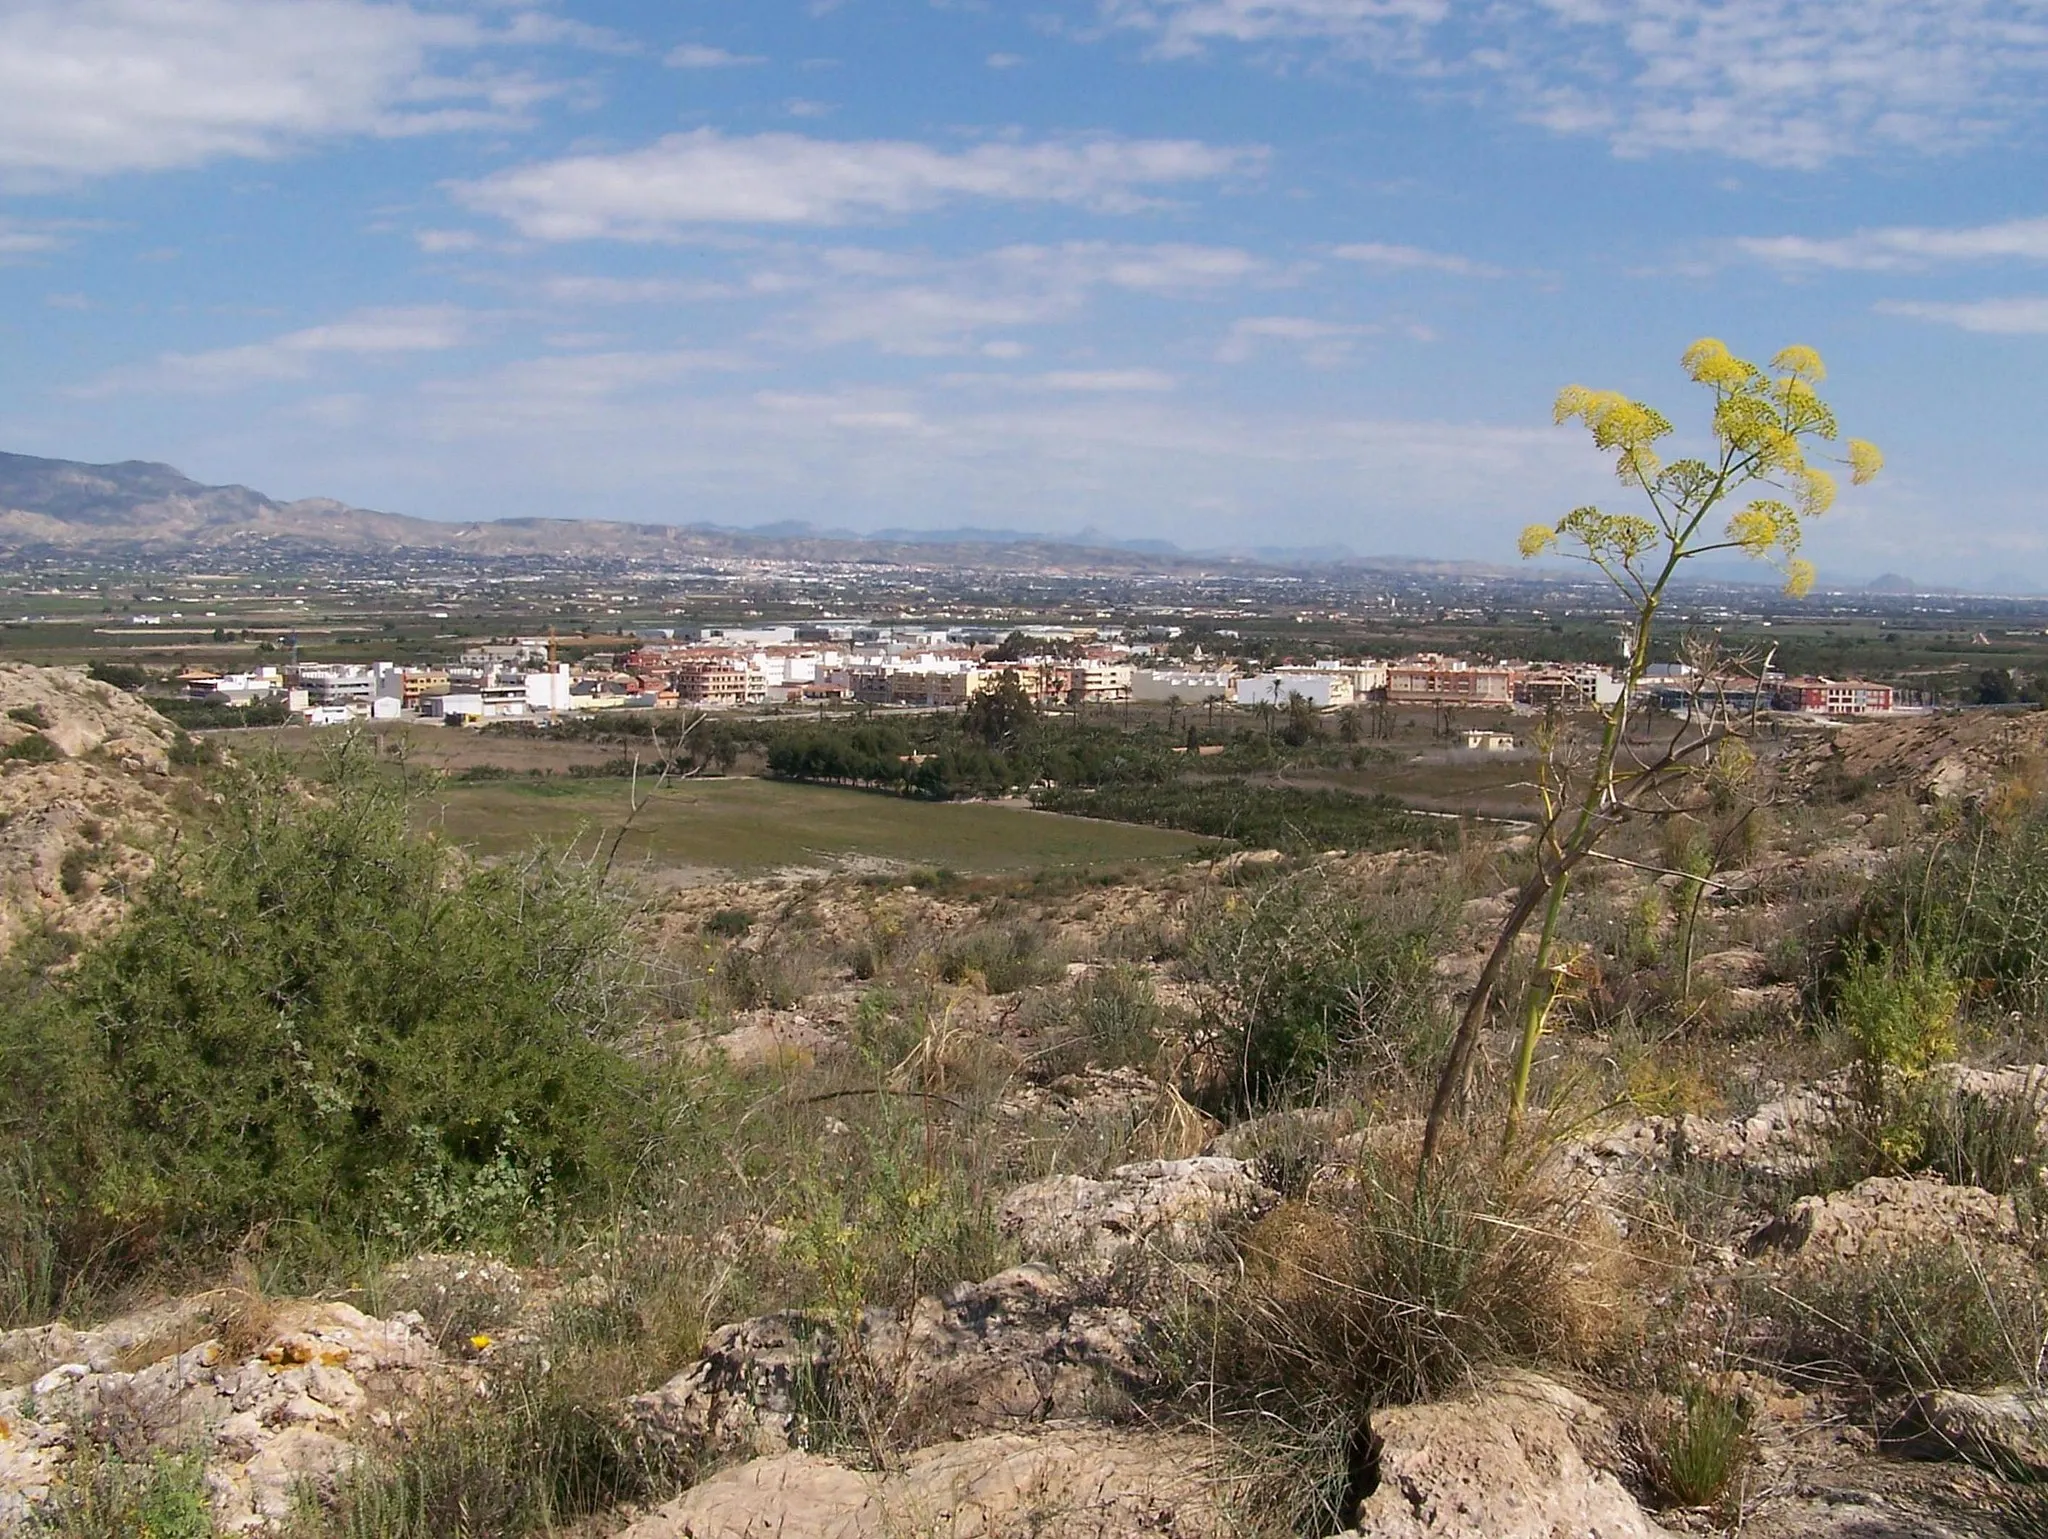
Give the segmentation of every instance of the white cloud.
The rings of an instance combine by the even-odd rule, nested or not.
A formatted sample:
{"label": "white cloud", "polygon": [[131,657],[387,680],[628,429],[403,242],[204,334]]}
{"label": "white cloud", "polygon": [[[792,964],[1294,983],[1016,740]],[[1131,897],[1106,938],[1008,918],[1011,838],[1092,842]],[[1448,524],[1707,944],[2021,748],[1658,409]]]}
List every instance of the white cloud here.
{"label": "white cloud", "polygon": [[364,309],[336,322],[299,330],[262,342],[195,353],[166,353],[147,365],[115,370],[77,393],[92,396],[139,390],[226,392],[261,383],[309,378],[321,358],[333,356],[377,357],[443,351],[464,345],[472,335],[471,317],[457,308],[429,307]]}
{"label": "white cloud", "polygon": [[504,218],[528,236],[546,239],[672,239],[695,225],[828,225],[913,212],[960,199],[1066,203],[1113,211],[1137,208],[1157,188],[1219,179],[1257,167],[1264,152],[1181,140],[1132,140],[1108,136],[1027,142],[991,142],[952,152],[909,141],[834,141],[781,132],[740,137],[704,129],[668,136],[640,150],[610,155],[580,155],[518,167],[457,188],[458,197],[472,208]]}
{"label": "white cloud", "polygon": [[1349,54],[1380,57],[1417,51],[1451,10],[1449,0],[1102,0],[1105,17],[1115,25],[1152,33],[1157,51],[1170,56],[1195,53],[1214,43],[1260,44],[1315,40],[1331,43]]}
{"label": "white cloud", "polygon": [[544,40],[550,20],[521,9],[495,26],[460,12],[365,0],[15,0],[0,10],[0,179],[19,187],[59,183],[82,176],[194,166],[222,157],[269,157],[322,138],[351,134],[396,135],[511,123],[551,89],[525,75],[482,67],[466,58],[460,73],[445,72],[451,57]]}
{"label": "white cloud", "polygon": [[1618,154],[1702,153],[1803,170],[1885,149],[1940,154],[2033,120],[2042,110],[2041,76],[2048,71],[2048,0],[1121,0],[1100,0],[1100,13],[1114,27],[1144,31],[1159,54],[1186,55],[1225,45],[1246,46],[1283,64],[1305,53],[1358,61],[1494,94],[1528,119],[1562,134],[1602,134]]}
{"label": "white cloud", "polygon": [[414,233],[414,240],[422,251],[429,254],[444,254],[464,252],[480,248],[484,243],[482,237],[471,231],[447,229],[423,229]]}
{"label": "white cloud", "polygon": [[[825,345],[867,343],[884,352],[922,357],[990,351],[986,334],[1070,321],[1084,313],[1096,295],[1107,292],[1158,297],[1196,297],[1232,289],[1263,274],[1266,265],[1242,249],[1174,244],[1146,245],[1076,242],[1056,246],[1016,245],[954,262],[925,261],[855,249],[830,253],[823,273],[812,280],[816,298],[796,320],[799,339]],[[997,345],[1019,345],[1001,338]]]}
{"label": "white cloud", "polygon": [[43,254],[60,248],[65,242],[58,229],[46,224],[29,224],[0,217],[0,258]]}
{"label": "white cloud", "polygon": [[668,67],[680,69],[714,69],[758,65],[766,62],[762,56],[736,54],[722,48],[699,44],[682,44],[671,50],[663,60]]}
{"label": "white cloud", "polygon": [[1072,371],[1053,371],[1036,377],[1033,382],[1049,390],[1090,394],[1160,393],[1176,389],[1178,382],[1173,375],[1156,369],[1133,368],[1113,370]]}
{"label": "white cloud", "polygon": [[1884,271],[1922,269],[1940,264],[1996,260],[2048,261],[2048,218],[2036,217],[1972,227],[1949,228],[1902,226],[1871,229],[1836,238],[1789,236],[1740,238],[1734,244],[1746,255],[1775,266],[1793,269]]}
{"label": "white cloud", "polygon": [[1341,259],[1387,270],[1422,270],[1475,278],[1496,278],[1504,275],[1503,269],[1456,254],[1436,252],[1408,245],[1369,242],[1345,244],[1334,248],[1333,255]]}
{"label": "white cloud", "polygon": [[1965,302],[1921,302],[1883,301],[1876,308],[1883,313],[1951,325],[1971,332],[1999,335],[2048,335],[2048,296],[1999,298]]}
{"label": "white cloud", "polygon": [[1266,343],[1277,342],[1295,347],[1305,363],[1315,367],[1332,367],[1346,359],[1356,338],[1369,334],[1372,328],[1289,316],[1268,316],[1237,319],[1216,355],[1220,362],[1237,364],[1250,361]]}

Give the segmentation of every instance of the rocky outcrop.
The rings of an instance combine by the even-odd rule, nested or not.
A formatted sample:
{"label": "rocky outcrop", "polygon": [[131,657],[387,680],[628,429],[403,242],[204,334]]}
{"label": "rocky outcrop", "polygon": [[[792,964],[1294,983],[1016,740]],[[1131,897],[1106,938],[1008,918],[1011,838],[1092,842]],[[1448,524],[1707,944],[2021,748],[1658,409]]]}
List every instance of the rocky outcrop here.
{"label": "rocky outcrop", "polygon": [[1220,1494],[1216,1445],[1204,1438],[1084,1428],[1057,1428],[1034,1434],[995,1434],[925,1449],[887,1473],[866,1472],[814,1455],[791,1453],[749,1463],[719,1474],[627,1529],[619,1539],[946,1539],[1218,1539],[1239,1533]]}
{"label": "rocky outcrop", "polygon": [[2036,1479],[2048,1476],[2048,1394],[2018,1387],[1978,1395],[1943,1389],[1916,1395],[1886,1434],[1884,1442],[1896,1451],[1930,1459],[1961,1459],[1984,1469]]}
{"label": "rocky outcrop", "polygon": [[1461,1399],[1380,1412],[1372,1420],[1377,1444],[1376,1485],[1361,1503],[1350,1539],[1664,1539],[1671,1534],[1645,1513],[1614,1471],[1615,1430],[1604,1412],[1567,1388],[1534,1374],[1521,1373]]}
{"label": "rocky outcrop", "polygon": [[1934,1178],[1871,1177],[1844,1191],[1798,1199],[1788,1210],[1752,1235],[1745,1248],[1751,1255],[1784,1267],[1808,1271],[1851,1263],[1879,1261],[1937,1244],[1960,1242],[1982,1251],[2019,1246],[2023,1239],[2012,1199],[1973,1187],[1953,1186]]}
{"label": "rocky outcrop", "polygon": [[450,1368],[412,1317],[380,1321],[341,1303],[240,1304],[227,1313],[218,1295],[124,1319],[88,1333],[57,1326],[0,1336],[0,1361],[9,1364],[18,1383],[0,1394],[0,1532],[22,1525],[87,1440],[129,1458],[168,1448],[193,1448],[203,1455],[217,1523],[224,1532],[262,1531],[287,1520],[299,1484],[318,1486],[356,1458],[353,1435]]}
{"label": "rocky outcrop", "polygon": [[1277,1203],[1279,1194],[1263,1184],[1245,1161],[1214,1156],[1202,1156],[1176,1160],[1154,1160],[1116,1167],[1104,1181],[1075,1175],[1054,1176],[1013,1190],[1001,1203],[1000,1222],[1028,1257],[1052,1262],[1079,1279],[1103,1280],[1132,1262],[1148,1258],[1172,1259],[1200,1256],[1223,1229],[1253,1220]]}
{"label": "rocky outcrop", "polygon": [[912,1444],[968,1432],[1089,1414],[1144,1381],[1143,1326],[1128,1310],[1086,1303],[1069,1283],[1044,1267],[1026,1266],[919,1301],[906,1316],[871,1308],[851,1330],[821,1315],[789,1311],[726,1326],[714,1332],[697,1364],[632,1404],[636,1421],[665,1440],[719,1450],[757,1453],[832,1443],[851,1425],[885,1433],[895,1445]]}
{"label": "rocky outcrop", "polygon": [[171,823],[165,776],[176,729],[140,700],[88,678],[82,670],[0,663],[0,951],[26,931],[44,925],[79,937],[99,930],[121,914],[128,893],[150,870],[150,850]]}

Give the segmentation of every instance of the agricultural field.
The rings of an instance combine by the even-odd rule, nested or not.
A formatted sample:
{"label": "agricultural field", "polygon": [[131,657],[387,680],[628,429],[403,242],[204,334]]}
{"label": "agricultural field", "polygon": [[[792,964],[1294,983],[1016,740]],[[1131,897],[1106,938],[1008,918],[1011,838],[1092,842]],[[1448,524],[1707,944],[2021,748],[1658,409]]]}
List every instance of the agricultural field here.
{"label": "agricultural field", "polygon": [[456,843],[485,855],[513,854],[539,843],[606,847],[624,826],[616,863],[671,877],[721,873],[756,874],[793,868],[936,869],[979,874],[1178,860],[1211,848],[1211,842],[1173,831],[1043,813],[1010,804],[924,802],[877,793],[745,778],[697,779],[649,793],[645,780],[639,788],[645,803],[632,815],[632,782],[608,779],[528,782],[446,782],[421,802],[421,818]]}

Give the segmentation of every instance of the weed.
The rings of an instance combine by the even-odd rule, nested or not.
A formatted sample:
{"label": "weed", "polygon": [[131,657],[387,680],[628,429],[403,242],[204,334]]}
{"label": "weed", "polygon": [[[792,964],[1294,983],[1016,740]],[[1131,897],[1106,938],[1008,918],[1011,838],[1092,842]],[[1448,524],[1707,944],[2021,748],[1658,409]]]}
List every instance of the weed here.
{"label": "weed", "polygon": [[1628,1442],[1637,1469],[1652,1499],[1660,1506],[1724,1511],[1739,1503],[1741,1479],[1752,1454],[1750,1416],[1739,1398],[1697,1381],[1685,1387],[1676,1406],[1645,1416],[1632,1428]]}
{"label": "weed", "polygon": [[1343,1457],[1376,1405],[1432,1398],[1464,1383],[1482,1365],[1514,1362],[1564,1364],[1586,1360],[1603,1346],[1613,1325],[1610,1311],[1594,1304],[1586,1273],[1592,1258],[1568,1212],[1546,1208],[1535,1193],[1500,1171],[1461,1158],[1447,1160],[1419,1191],[1410,1166],[1362,1164],[1342,1191],[1324,1202],[1288,1201],[1246,1235],[1237,1280],[1190,1296],[1164,1326],[1159,1374],[1169,1404],[1234,1436],[1244,1430],[1300,1462],[1295,1481],[1274,1487],[1288,1523],[1315,1522],[1327,1533],[1346,1516],[1333,1505],[1345,1486]]}
{"label": "weed", "polygon": [[215,1530],[200,1461],[196,1456],[160,1454],[148,1459],[126,1459],[89,1440],[82,1443],[67,1466],[63,1481],[31,1515],[29,1533],[47,1539],[213,1539]]}
{"label": "weed", "polygon": [[2027,1377],[2034,1369],[2040,1343],[2048,1340],[2048,1293],[2031,1267],[1999,1256],[1980,1256],[1958,1243],[1933,1239],[1901,1254],[1845,1261],[1820,1271],[1749,1283],[1741,1298],[1764,1353],[1806,1379],[1872,1395],[1934,1388],[1981,1389]]}
{"label": "weed", "polygon": [[585,1395],[558,1374],[519,1369],[494,1379],[489,1397],[431,1402],[408,1419],[387,1443],[338,1481],[332,1497],[324,1504],[309,1503],[293,1539],[510,1539],[557,1532],[563,1523],[628,1501],[661,1500],[686,1483],[691,1470],[672,1449],[651,1440],[610,1400]]}
{"label": "weed", "polygon": [[65,757],[57,744],[41,732],[32,731],[0,750],[0,760],[29,764],[54,763]]}

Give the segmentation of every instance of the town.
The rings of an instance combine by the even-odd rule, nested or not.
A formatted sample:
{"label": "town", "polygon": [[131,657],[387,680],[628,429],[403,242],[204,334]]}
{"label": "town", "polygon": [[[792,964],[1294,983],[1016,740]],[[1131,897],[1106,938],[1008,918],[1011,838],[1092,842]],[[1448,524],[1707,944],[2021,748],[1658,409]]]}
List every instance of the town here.
{"label": "town", "polygon": [[[1601,663],[1514,660],[1482,661],[1432,652],[1386,660],[1359,658],[1252,669],[1184,645],[1175,626],[1128,633],[1118,627],[1031,626],[1000,634],[987,628],[825,621],[807,624],[640,631],[622,650],[586,652],[574,663],[561,659],[555,635],[523,636],[471,645],[446,664],[415,666],[389,662],[268,664],[242,673],[190,667],[176,675],[177,688],[190,700],[232,707],[277,704],[311,727],[409,719],[457,727],[507,719],[545,720],[578,711],[847,706],[933,710],[964,707],[974,696],[1012,678],[1035,706],[1085,708],[1140,703],[1173,706],[1286,707],[1297,700],[1319,713],[1366,707],[1525,714],[1610,706],[1623,688],[1621,671]],[[1648,664],[1638,691],[1644,701],[1677,713],[1706,697],[1718,708],[1835,718],[1886,715],[1905,708],[1892,685],[1863,680],[1724,670],[1705,677],[1685,661]],[[1513,737],[1474,730],[1475,746]]]}

